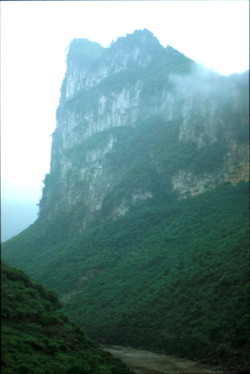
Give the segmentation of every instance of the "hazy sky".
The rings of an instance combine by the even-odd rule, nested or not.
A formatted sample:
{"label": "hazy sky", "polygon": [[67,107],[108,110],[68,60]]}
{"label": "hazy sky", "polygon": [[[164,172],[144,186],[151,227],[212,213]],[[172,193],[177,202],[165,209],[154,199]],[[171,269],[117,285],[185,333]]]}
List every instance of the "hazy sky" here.
{"label": "hazy sky", "polygon": [[236,1],[88,1],[1,1],[1,81],[2,173],[2,197],[5,201],[30,202],[36,204],[40,198],[45,174],[49,172],[51,137],[56,125],[55,120],[55,113],[59,100],[60,88],[65,71],[66,49],[72,38],[86,38],[98,42],[105,47],[118,37],[139,29],[147,28],[154,33],[164,47],[170,45],[191,58],[223,74],[246,71],[249,65],[249,36],[248,1]]}

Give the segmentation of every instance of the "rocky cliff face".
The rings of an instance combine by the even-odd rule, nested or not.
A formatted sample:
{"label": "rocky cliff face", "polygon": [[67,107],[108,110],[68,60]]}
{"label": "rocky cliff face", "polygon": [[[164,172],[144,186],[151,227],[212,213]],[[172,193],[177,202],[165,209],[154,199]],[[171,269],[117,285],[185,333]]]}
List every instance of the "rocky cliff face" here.
{"label": "rocky cliff face", "polygon": [[[242,180],[248,181],[248,78],[247,74],[237,76],[223,77],[204,69],[171,47],[163,48],[155,37],[147,29],[119,39],[106,50],[96,43],[81,39],[74,40],[69,47],[66,74],[62,85],[60,105],[57,111],[57,126],[53,136],[50,174],[46,176],[44,192],[40,205],[40,219],[52,219],[64,212],[77,208],[81,213],[81,228],[99,212],[104,209],[106,200],[123,186],[131,185],[125,195],[113,200],[112,207],[106,215],[112,218],[126,214],[130,206],[142,200],[151,198],[158,192],[146,178],[154,178],[154,185],[164,179],[168,181],[164,188],[176,192],[179,198],[191,196],[213,188],[224,182],[235,184]],[[171,156],[177,164],[175,168],[168,169],[162,164],[173,164],[170,154],[164,162],[158,147],[153,145],[157,136],[160,140],[161,135],[153,133],[159,122],[164,123],[163,131],[173,128],[176,137],[165,136],[165,144],[161,145],[163,154],[171,148],[180,150]],[[145,153],[145,166],[150,164],[154,177],[145,176],[133,186],[133,182],[143,171],[138,162],[140,152]],[[153,131],[148,134],[148,146],[140,151],[140,143],[145,141],[145,132]],[[196,159],[200,169],[192,166],[191,153]],[[213,165],[207,168],[208,158]]]}

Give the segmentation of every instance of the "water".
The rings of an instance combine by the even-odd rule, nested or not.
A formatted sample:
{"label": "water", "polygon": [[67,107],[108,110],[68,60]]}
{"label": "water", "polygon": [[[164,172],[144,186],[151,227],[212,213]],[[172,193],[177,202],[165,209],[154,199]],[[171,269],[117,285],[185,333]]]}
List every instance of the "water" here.
{"label": "water", "polygon": [[142,374],[167,374],[188,373],[192,374],[219,373],[216,369],[193,361],[163,354],[159,354],[148,351],[136,349],[128,347],[117,346],[109,345],[104,345],[103,348],[106,351],[110,352],[113,356],[118,358],[125,362],[130,369],[135,373]]}

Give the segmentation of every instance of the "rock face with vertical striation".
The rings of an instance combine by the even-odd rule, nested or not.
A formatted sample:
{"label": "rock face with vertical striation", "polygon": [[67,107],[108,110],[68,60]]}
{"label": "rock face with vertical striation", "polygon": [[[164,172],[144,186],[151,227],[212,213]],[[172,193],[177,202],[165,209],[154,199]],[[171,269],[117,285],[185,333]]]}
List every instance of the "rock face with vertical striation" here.
{"label": "rock face with vertical striation", "polygon": [[[132,147],[134,153],[144,140],[143,125],[149,139],[161,136],[158,128],[160,123],[165,134],[170,126],[175,135],[171,140],[165,139],[165,151],[176,142],[179,153],[172,155],[177,163],[175,170],[166,171],[162,165],[162,156],[157,148],[149,144],[148,149],[149,162],[160,182],[163,177],[170,182],[164,187],[176,191],[180,198],[192,196],[213,188],[226,181],[235,184],[249,179],[248,170],[248,99],[247,94],[248,78],[246,74],[223,77],[200,66],[171,47],[164,48],[149,30],[141,30],[121,38],[106,48],[85,39],[75,39],[69,46],[67,61],[67,69],[61,90],[61,98],[57,113],[57,126],[53,136],[50,174],[46,176],[44,192],[40,205],[40,219],[52,219],[66,210],[81,206],[82,212],[82,227],[102,208],[106,197],[117,188],[120,181],[130,177],[136,158],[127,164],[124,154],[120,162],[120,167],[114,167],[114,159],[119,162],[119,154]],[[144,180],[130,191],[130,195],[117,201],[110,216],[125,214],[131,203],[135,204],[137,200],[132,196],[143,196],[149,198],[157,194],[156,190],[146,188]],[[179,159],[188,159],[191,153],[195,156],[200,169],[197,174],[197,165]],[[170,153],[167,162],[172,162]]]}

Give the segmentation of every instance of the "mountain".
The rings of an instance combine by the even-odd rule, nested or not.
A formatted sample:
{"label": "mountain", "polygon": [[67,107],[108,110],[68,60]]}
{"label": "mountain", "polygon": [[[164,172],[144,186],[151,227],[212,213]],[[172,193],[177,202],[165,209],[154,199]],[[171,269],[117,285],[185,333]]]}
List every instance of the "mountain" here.
{"label": "mountain", "polygon": [[248,206],[249,159],[248,154],[248,74],[221,76],[200,66],[170,46],[164,48],[149,30],[138,30],[104,48],[85,39],[74,39],[68,50],[67,69],[61,90],[61,98],[57,113],[57,126],[53,136],[50,172],[45,178],[38,220],[26,230],[3,245],[3,257],[6,262],[22,269],[45,285],[54,289],[59,295],[69,316],[98,341],[141,347],[199,359],[221,360],[237,368],[238,363],[246,362],[249,345],[248,320],[249,265],[248,260],[249,237]]}
{"label": "mountain", "polygon": [[61,305],[55,293],[32,281],[22,272],[2,264],[1,279],[2,283],[1,294],[2,298],[1,319],[2,346],[1,351],[1,373],[6,374],[22,373],[29,374],[47,373],[54,374],[58,373],[118,374],[131,373],[122,363],[103,351],[99,346],[88,338],[81,330],[68,320],[67,316],[60,310]]}
{"label": "mountain", "polygon": [[[79,211],[78,223],[80,232],[86,223],[93,219],[95,215],[103,210],[109,193],[113,194],[121,190],[122,185],[131,186],[124,203],[124,195],[115,203],[109,215],[115,215],[126,210],[133,200],[137,201],[156,195],[160,191],[154,191],[153,180],[165,190],[170,188],[180,196],[194,195],[228,181],[234,184],[241,180],[248,180],[247,126],[248,120],[248,107],[246,97],[248,91],[247,76],[222,77],[203,69],[171,47],[164,49],[149,31],[143,30],[118,40],[107,49],[98,49],[96,44],[82,40],[73,41],[68,53],[68,66],[61,91],[61,102],[57,111],[57,128],[54,132],[50,174],[46,176],[44,193],[40,205],[40,219],[52,220],[66,211],[75,210]],[[146,167],[156,174],[149,177],[144,173],[144,180],[139,181],[137,168],[141,170]],[[86,64],[84,54],[84,50],[88,58]],[[206,160],[203,166],[198,160]]]}

